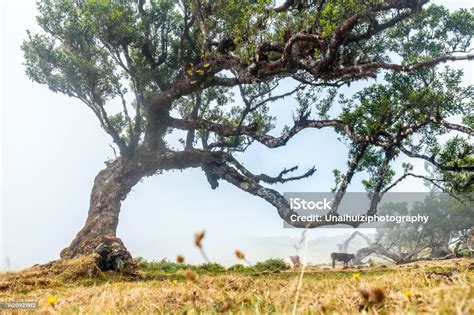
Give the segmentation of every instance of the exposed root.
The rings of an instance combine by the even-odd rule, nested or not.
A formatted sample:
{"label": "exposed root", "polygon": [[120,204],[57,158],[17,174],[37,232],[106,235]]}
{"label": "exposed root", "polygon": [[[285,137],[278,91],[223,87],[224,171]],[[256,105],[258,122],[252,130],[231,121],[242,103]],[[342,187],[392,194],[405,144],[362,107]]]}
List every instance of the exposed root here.
{"label": "exposed root", "polygon": [[101,271],[114,271],[129,276],[136,277],[140,277],[139,267],[120,239],[116,237],[103,235],[98,237],[83,238],[80,242],[73,244],[69,247],[64,249],[61,253],[61,258],[66,259],[89,255],[92,253],[97,254],[96,259],[96,263]]}
{"label": "exposed root", "polygon": [[[81,256],[70,259],[61,259],[52,261],[45,264],[36,265],[18,272],[11,272],[0,275],[0,292],[17,291],[27,291],[41,288],[61,286],[68,283],[106,280],[106,276],[100,265],[102,258],[99,254],[92,254],[87,256]],[[140,278],[142,274],[138,269],[133,275],[127,274],[114,274],[115,277],[124,277],[127,279],[133,279]]]}

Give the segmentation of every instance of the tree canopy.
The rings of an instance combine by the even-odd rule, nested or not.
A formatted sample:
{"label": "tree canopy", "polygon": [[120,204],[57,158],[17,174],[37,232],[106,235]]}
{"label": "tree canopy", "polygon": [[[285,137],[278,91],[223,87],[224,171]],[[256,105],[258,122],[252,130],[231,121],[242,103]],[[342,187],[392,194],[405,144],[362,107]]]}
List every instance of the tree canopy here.
{"label": "tree canopy", "polygon": [[[309,177],[317,171],[313,168],[300,175],[288,177],[297,167],[286,169],[276,176],[254,173],[238,161],[238,152],[243,152],[256,141],[270,148],[282,147],[304,129],[333,128],[349,150],[346,170],[335,170],[336,177],[334,212],[356,173],[365,171],[364,185],[374,198],[368,213],[375,213],[379,196],[409,176],[425,176],[411,173],[413,167],[407,162],[404,174],[397,174],[391,165],[400,155],[428,161],[442,173],[442,179],[451,183],[447,190],[472,191],[474,164],[472,138],[474,134],[474,87],[462,83],[463,71],[452,69],[449,62],[472,59],[472,39],[474,35],[474,9],[462,9],[452,12],[441,6],[427,4],[428,0],[288,0],[278,5],[272,0],[241,1],[166,0],[39,0],[37,20],[44,32],[28,35],[22,46],[27,74],[32,80],[46,85],[53,91],[79,99],[94,113],[103,129],[111,136],[120,153],[119,159],[132,159],[156,153],[168,158],[140,175],[150,175],[161,169],[202,168],[212,188],[216,188],[222,179],[273,204],[284,219],[291,211],[287,201],[268,185]],[[293,124],[279,131],[274,130],[276,118],[271,115],[272,103],[293,97],[297,105],[294,111]],[[344,96],[338,88],[361,80],[367,80],[366,87],[351,96]],[[173,129],[186,131],[180,145],[169,143],[168,138]],[[445,143],[440,140],[443,136],[451,138]]]}

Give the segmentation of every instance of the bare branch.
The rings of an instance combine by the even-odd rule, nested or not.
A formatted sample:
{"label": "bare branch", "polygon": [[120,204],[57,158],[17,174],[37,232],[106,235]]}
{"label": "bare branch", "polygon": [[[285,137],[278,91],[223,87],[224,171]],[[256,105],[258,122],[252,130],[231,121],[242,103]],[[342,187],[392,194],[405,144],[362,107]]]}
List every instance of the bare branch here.
{"label": "bare branch", "polygon": [[363,157],[368,147],[368,143],[363,143],[358,147],[357,147],[353,156],[349,164],[349,168],[346,173],[343,180],[340,185],[338,190],[334,198],[331,209],[331,214],[336,214],[340,203],[342,199],[345,194],[347,188],[351,181],[356,169],[359,165],[359,163]]}
{"label": "bare branch", "polygon": [[[200,108],[202,104],[202,94],[203,93],[199,92],[195,94],[195,99],[194,106],[191,113],[190,117],[191,119],[195,119],[198,117]],[[191,149],[193,146],[194,141],[195,137],[195,130],[193,129],[189,129],[191,130],[188,130],[185,147],[187,149]]]}
{"label": "bare branch", "polygon": [[297,170],[299,166],[295,166],[289,169],[285,169],[279,173],[279,175],[275,177],[270,176],[265,174],[255,175],[249,171],[239,162],[230,154],[225,155],[232,165],[233,165],[245,176],[251,178],[257,182],[264,182],[270,184],[283,183],[291,181],[299,180],[308,177],[312,175],[317,171],[315,167],[310,168],[307,172],[301,175],[293,177],[289,177],[285,178],[284,175]]}
{"label": "bare branch", "polygon": [[460,56],[446,55],[434,58],[430,60],[416,63],[409,65],[402,65],[390,63],[378,62],[371,62],[358,65],[354,66],[345,67],[340,69],[335,72],[336,77],[344,77],[348,75],[353,75],[353,74],[365,76],[374,76],[376,71],[381,69],[390,70],[397,72],[409,72],[423,68],[430,68],[449,61],[471,60],[474,59],[474,55],[472,54],[470,55],[464,55]]}
{"label": "bare branch", "polygon": [[[291,208],[289,202],[278,192],[272,189],[260,185],[256,179],[250,176],[246,176],[245,174],[252,174],[248,171],[243,171],[233,167],[224,162],[226,155],[221,155],[221,158],[214,160],[212,164],[208,164],[213,167],[211,168],[212,174],[218,178],[225,180],[240,189],[265,200],[274,206],[277,210],[281,218],[289,224],[296,227],[311,228],[328,225],[334,225],[335,223],[331,221],[326,221],[326,216],[320,221],[308,223],[299,221],[295,222],[291,221],[291,215],[297,215]],[[356,222],[337,222],[337,224],[343,224],[356,227],[360,224]],[[214,157],[222,153],[214,152]]]}
{"label": "bare branch", "polygon": [[371,200],[369,209],[367,211],[367,216],[374,215],[377,211],[377,207],[380,202],[383,195],[381,191],[384,185],[385,177],[390,167],[390,162],[398,153],[398,149],[391,147],[385,151],[384,154],[385,155],[384,160],[378,171],[378,173],[374,183],[373,188]]}
{"label": "bare branch", "polygon": [[399,148],[403,153],[410,157],[415,158],[426,160],[441,170],[448,171],[458,172],[467,171],[471,172],[474,171],[474,166],[444,165],[441,164],[435,160],[435,155],[429,156],[411,151],[400,145]]}
{"label": "bare branch", "polygon": [[413,177],[422,179],[430,182],[435,186],[441,190],[445,192],[449,192],[440,185],[439,186],[438,182],[442,182],[445,180],[433,178],[429,178],[425,176],[421,175],[419,175],[412,173],[408,172],[406,173],[400,177],[389,186],[383,190],[381,194],[384,195],[384,194],[392,189],[399,183],[408,177]]}
{"label": "bare branch", "polygon": [[466,134],[470,136],[474,136],[474,130],[471,128],[467,126],[451,123],[443,119],[438,118],[434,117],[430,117],[430,120],[432,123],[441,125],[449,129],[461,132]]}

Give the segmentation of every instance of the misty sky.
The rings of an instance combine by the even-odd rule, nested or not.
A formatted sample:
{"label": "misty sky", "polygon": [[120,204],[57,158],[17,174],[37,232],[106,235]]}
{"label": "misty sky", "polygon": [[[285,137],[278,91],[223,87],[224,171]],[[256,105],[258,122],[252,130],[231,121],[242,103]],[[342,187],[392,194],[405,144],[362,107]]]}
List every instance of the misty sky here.
{"label": "misty sky", "polygon": [[[20,47],[28,29],[34,32],[39,31],[35,21],[35,1],[3,0],[1,11],[1,157],[0,266],[4,265],[6,255],[10,258],[13,267],[20,268],[57,259],[62,248],[66,247],[85,222],[93,179],[104,166],[104,161],[113,157],[110,138],[100,127],[93,113],[79,101],[50,91],[47,87],[31,82],[25,75]],[[172,258],[181,253],[193,264],[202,261],[192,242],[194,232],[205,229],[207,233],[204,243],[211,259],[226,264],[237,263],[232,252],[238,248],[246,252],[252,261],[268,258],[259,240],[272,238],[276,240],[299,237],[301,230],[282,228],[282,222],[275,209],[264,201],[223,182],[217,190],[211,190],[201,170],[193,170],[172,172],[146,179],[137,185],[123,204],[118,233],[132,254],[150,259]],[[317,171],[312,178],[275,187],[280,191],[328,191],[334,184],[332,170],[336,168],[344,170],[347,153],[345,146],[336,141],[335,133],[329,130],[305,130],[285,147],[271,150],[257,143],[243,155],[242,159],[247,167],[255,173],[263,172],[275,175],[284,168],[299,165],[301,173],[315,164]],[[284,117],[278,124],[278,128],[290,121],[293,107],[286,101],[272,104],[272,114]],[[420,191],[425,189],[420,181],[409,179],[397,191]],[[320,229],[310,231],[309,238],[349,232],[344,229]],[[452,8],[469,7],[472,1],[434,1]],[[466,82],[472,82],[473,63],[463,62],[456,66],[466,68]],[[353,182],[350,191],[361,191],[360,175]],[[353,91],[362,85],[351,85]],[[422,163],[416,163],[418,170],[422,169]]]}

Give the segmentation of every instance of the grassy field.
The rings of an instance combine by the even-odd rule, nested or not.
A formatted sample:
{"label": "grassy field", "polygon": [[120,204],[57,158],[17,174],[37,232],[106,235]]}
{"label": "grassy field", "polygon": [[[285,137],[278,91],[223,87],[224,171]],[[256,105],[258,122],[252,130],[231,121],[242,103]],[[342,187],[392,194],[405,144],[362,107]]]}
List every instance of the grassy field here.
{"label": "grassy field", "polygon": [[[134,281],[98,271],[87,262],[81,261],[66,265],[33,268],[24,272],[0,275],[0,301],[39,301],[39,309],[34,313],[51,314],[110,314],[125,313],[132,314],[177,313],[198,314],[202,313],[289,314],[295,311],[299,314],[347,314],[365,312],[376,314],[474,314],[474,269],[471,259],[454,259],[437,262],[419,262],[401,266],[389,266],[381,265],[362,269],[350,268],[343,270],[339,267],[334,270],[327,267],[308,267],[302,275],[301,270],[281,270],[273,268],[234,268],[230,271],[208,266],[204,268],[184,266],[173,269],[176,264],[171,263],[165,269],[161,264],[157,267],[152,264],[146,266],[144,279]],[[5,314],[22,314],[26,311],[3,310]]]}

